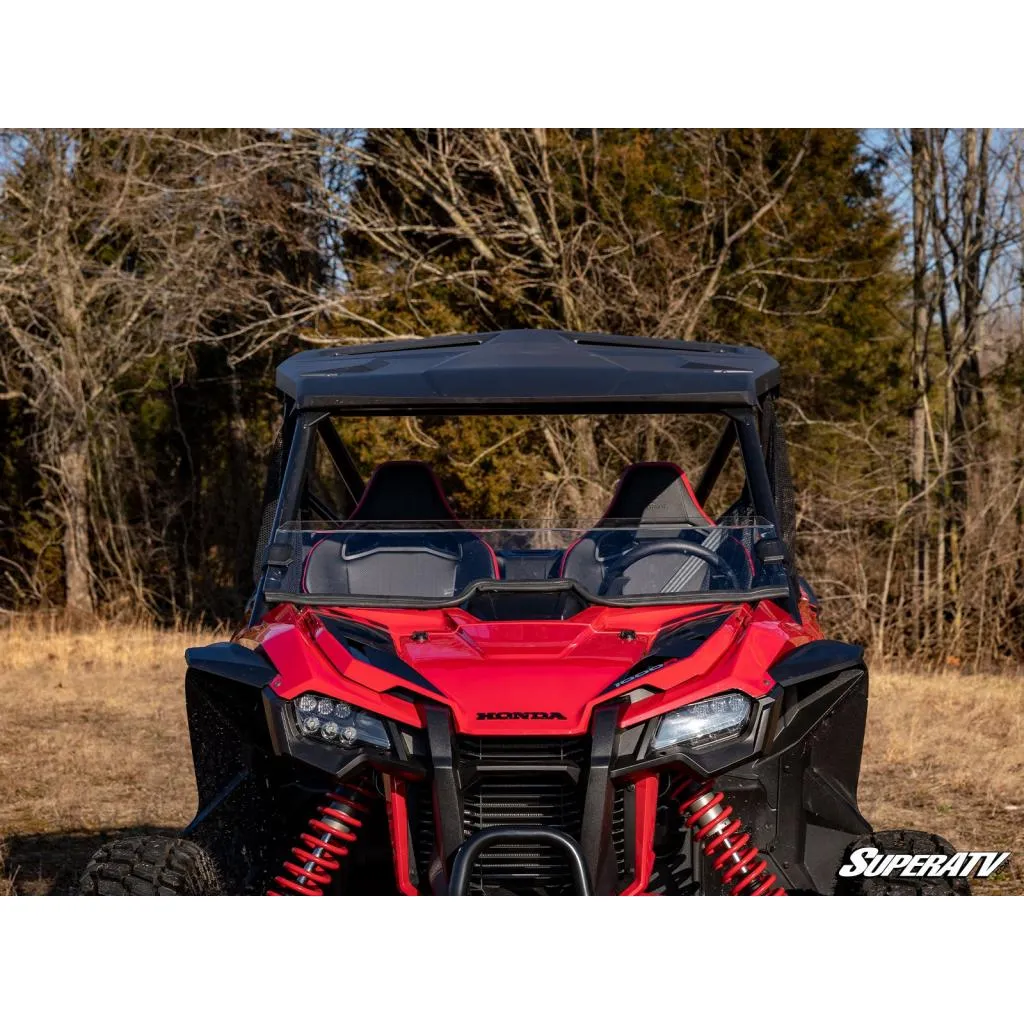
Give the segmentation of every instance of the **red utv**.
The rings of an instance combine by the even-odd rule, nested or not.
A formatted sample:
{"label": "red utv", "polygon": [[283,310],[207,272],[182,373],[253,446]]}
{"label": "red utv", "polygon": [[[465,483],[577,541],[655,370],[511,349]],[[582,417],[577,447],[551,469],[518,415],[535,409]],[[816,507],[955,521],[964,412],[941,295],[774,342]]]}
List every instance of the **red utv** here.
{"label": "red utv", "polygon": [[[199,893],[473,895],[810,894],[894,892],[953,892],[953,883],[838,879],[837,872],[852,845],[919,852],[950,849],[936,837],[906,832],[873,835],[855,802],[869,687],[861,649],[823,638],[813,594],[793,567],[793,503],[785,443],[775,413],[780,368],[753,348],[546,331],[513,331],[302,353],[281,364],[276,381],[285,401],[281,444],[271,465],[250,621],[229,641],[187,651],[186,701],[201,809],[181,837],[123,839],[102,848],[85,871],[83,893]],[[458,518],[433,471],[424,462],[384,461],[365,481],[343,439],[345,417],[687,413],[718,418],[722,433],[695,485],[671,462],[628,465],[604,514],[591,523],[473,523]],[[704,512],[709,496],[734,454],[746,478],[736,499],[716,520]]]}

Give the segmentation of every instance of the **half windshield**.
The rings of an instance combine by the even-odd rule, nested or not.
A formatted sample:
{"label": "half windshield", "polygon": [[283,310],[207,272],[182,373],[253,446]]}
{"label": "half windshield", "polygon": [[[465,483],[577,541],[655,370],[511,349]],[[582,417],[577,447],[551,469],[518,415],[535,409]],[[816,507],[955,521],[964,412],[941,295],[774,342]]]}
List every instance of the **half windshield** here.
{"label": "half windshield", "polygon": [[787,575],[779,559],[774,527],[765,520],[753,518],[721,525],[690,521],[626,522],[604,521],[586,529],[547,521],[430,523],[395,520],[374,522],[290,521],[278,528],[270,548],[265,592],[269,599],[338,605],[447,606],[460,604],[476,594],[573,591],[585,602],[605,604],[682,604],[784,596],[788,591]]}

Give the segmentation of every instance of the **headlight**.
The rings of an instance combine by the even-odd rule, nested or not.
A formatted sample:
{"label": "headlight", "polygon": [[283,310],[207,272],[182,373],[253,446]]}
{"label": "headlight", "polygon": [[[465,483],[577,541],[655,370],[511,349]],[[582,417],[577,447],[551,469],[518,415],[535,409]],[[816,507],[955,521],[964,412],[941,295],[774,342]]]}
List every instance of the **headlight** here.
{"label": "headlight", "polygon": [[307,738],[316,739],[342,747],[351,747],[360,743],[387,750],[392,747],[384,722],[376,716],[344,702],[313,693],[306,693],[291,702],[299,731]]}
{"label": "headlight", "polygon": [[740,735],[744,730],[750,717],[754,702],[748,695],[737,692],[730,693],[705,699],[686,706],[664,716],[658,728],[650,750],[661,750],[667,747],[679,745],[690,747],[697,747],[716,740]]}

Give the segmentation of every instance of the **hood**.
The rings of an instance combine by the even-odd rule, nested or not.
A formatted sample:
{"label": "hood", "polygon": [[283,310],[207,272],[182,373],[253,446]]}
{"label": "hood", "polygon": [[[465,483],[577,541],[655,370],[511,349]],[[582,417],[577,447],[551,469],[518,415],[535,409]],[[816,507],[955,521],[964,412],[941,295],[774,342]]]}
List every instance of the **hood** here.
{"label": "hood", "polygon": [[594,704],[621,699],[625,718],[643,717],[649,704],[651,713],[701,697],[705,688],[722,690],[722,672],[741,673],[736,686],[758,696],[767,690],[765,671],[788,641],[781,623],[771,617],[769,632],[751,629],[752,621],[761,618],[747,606],[700,605],[688,607],[590,608],[564,621],[482,621],[461,610],[343,610],[293,611],[265,629],[259,640],[281,674],[273,689],[286,700],[312,688],[412,724],[419,724],[418,703],[443,703],[451,709],[457,732],[474,735],[542,734],[568,735],[586,732]]}

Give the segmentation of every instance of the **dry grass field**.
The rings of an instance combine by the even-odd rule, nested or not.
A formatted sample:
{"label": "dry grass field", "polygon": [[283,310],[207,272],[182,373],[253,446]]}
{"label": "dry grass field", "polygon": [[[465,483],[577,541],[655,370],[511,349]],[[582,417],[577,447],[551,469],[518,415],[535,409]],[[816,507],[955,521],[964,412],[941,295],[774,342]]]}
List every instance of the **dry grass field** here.
{"label": "dry grass field", "polygon": [[[92,851],[106,838],[128,831],[175,829],[187,823],[196,806],[181,688],[184,647],[210,638],[195,634],[110,626],[81,633],[23,624],[0,628],[0,893],[39,894],[68,893]],[[876,827],[904,826],[939,831],[961,849],[1013,850],[1009,870],[975,886],[976,893],[1024,893],[1024,676],[878,674],[873,677],[871,709],[861,788],[861,807]]]}

